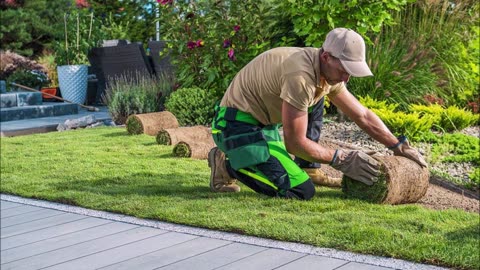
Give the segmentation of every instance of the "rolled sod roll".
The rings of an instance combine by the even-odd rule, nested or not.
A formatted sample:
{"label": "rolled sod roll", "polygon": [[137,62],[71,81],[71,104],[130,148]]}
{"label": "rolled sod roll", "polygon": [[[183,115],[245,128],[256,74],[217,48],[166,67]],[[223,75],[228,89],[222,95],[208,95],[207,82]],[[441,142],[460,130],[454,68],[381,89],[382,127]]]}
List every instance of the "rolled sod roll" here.
{"label": "rolled sod roll", "polygon": [[381,164],[381,174],[378,181],[371,186],[366,185],[358,181],[352,179],[344,175],[342,181],[342,191],[350,198],[355,198],[365,200],[370,202],[386,204],[397,204],[414,203],[421,199],[427,192],[429,185],[429,172],[428,168],[423,168],[415,162],[407,158],[399,156],[374,156]]}
{"label": "rolled sod roll", "polygon": [[186,142],[182,141],[175,145],[173,149],[173,155],[177,157],[188,157],[196,159],[207,159],[209,151],[215,146],[213,139],[193,142]]}
{"label": "rolled sod roll", "polygon": [[163,129],[176,128],[179,126],[178,122],[176,118],[172,113],[167,111],[162,111],[164,112],[159,112],[142,114],[138,114],[132,115],[127,118],[126,124],[127,132],[130,134],[140,134],[144,133],[152,136],[156,136],[159,131]]}
{"label": "rolled sod roll", "polygon": [[203,126],[194,126],[192,127],[181,127],[177,128],[160,130],[156,136],[156,140],[158,144],[165,145],[175,145],[182,141],[191,142],[198,141],[202,141],[208,138],[212,137],[210,128]]}

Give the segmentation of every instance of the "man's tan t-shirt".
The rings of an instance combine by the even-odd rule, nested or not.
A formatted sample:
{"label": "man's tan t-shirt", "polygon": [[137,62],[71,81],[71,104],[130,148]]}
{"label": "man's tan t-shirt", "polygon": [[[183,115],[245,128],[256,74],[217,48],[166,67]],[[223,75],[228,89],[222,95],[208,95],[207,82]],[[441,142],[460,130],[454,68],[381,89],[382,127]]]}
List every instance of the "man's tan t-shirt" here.
{"label": "man's tan t-shirt", "polygon": [[314,48],[281,47],[269,50],[256,57],[235,76],[227,90],[220,104],[222,106],[232,107],[250,114],[264,125],[282,123],[281,111],[283,100],[302,111],[308,111],[308,108],[316,104],[325,95],[331,97],[338,94],[346,89],[344,82],[330,86],[321,78],[319,58],[320,49]]}

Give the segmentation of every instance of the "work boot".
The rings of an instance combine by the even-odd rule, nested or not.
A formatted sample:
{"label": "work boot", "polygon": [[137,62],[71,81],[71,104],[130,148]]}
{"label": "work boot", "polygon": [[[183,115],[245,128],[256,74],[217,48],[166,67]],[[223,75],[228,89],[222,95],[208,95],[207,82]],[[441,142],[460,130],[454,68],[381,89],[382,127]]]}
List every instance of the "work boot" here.
{"label": "work boot", "polygon": [[232,178],[228,173],[225,162],[225,154],[217,147],[213,147],[215,148],[211,149],[208,155],[208,166],[211,168],[210,185],[211,190],[215,192],[240,192],[240,187],[236,183],[236,179]]}
{"label": "work boot", "polygon": [[336,187],[341,187],[341,183],[342,179],[340,178],[334,178],[329,176],[323,171],[319,168],[303,168],[303,169],[310,177],[310,178],[314,184],[321,186]]}

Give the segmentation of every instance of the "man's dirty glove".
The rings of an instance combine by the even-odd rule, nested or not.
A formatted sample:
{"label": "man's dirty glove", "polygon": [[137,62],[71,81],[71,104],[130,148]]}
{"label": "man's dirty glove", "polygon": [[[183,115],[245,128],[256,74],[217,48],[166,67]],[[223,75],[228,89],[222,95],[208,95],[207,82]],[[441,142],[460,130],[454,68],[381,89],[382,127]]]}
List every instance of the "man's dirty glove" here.
{"label": "man's dirty glove", "polygon": [[388,148],[389,149],[393,151],[395,156],[402,156],[412,160],[419,164],[419,165],[423,167],[427,167],[427,163],[423,157],[416,149],[411,147],[408,142],[407,137],[403,136],[399,136],[401,137],[398,137],[399,141],[398,143]]}
{"label": "man's dirty glove", "polygon": [[367,185],[371,185],[378,180],[377,177],[380,173],[379,168],[380,164],[376,160],[366,153],[361,151],[354,151],[342,150],[338,149],[340,150],[336,150],[335,154],[330,164],[334,168],[343,172],[347,176],[353,179],[361,182]]}

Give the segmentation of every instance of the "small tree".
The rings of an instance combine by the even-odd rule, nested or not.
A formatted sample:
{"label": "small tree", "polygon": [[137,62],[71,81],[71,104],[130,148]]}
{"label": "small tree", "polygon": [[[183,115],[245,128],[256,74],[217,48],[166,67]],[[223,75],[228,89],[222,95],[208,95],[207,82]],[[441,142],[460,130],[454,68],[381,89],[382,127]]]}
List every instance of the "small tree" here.
{"label": "small tree", "polygon": [[72,4],[72,0],[58,0],[54,1],[40,0],[31,1],[12,0],[8,1],[0,1],[0,8],[2,24],[0,22],[0,48],[4,50],[10,50],[25,56],[37,56],[43,52],[43,50],[51,48],[54,40],[61,38],[62,32],[62,15]]}

